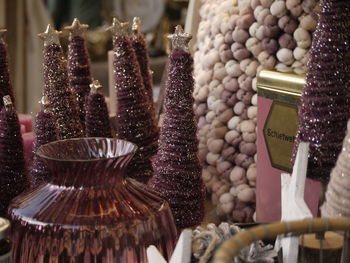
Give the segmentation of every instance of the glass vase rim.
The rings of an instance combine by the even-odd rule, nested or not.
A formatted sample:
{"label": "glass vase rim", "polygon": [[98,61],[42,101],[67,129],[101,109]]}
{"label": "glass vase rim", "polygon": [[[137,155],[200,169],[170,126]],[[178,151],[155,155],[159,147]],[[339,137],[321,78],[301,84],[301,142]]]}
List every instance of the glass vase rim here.
{"label": "glass vase rim", "polygon": [[[129,141],[121,139],[116,138],[98,137],[80,137],[78,138],[72,138],[68,139],[56,140],[40,146],[35,153],[35,155],[39,156],[41,158],[48,160],[56,161],[61,162],[94,162],[99,161],[116,159],[122,157],[135,154],[138,148],[137,145]],[[57,144],[61,142],[74,141],[92,140],[96,140],[97,139],[102,139],[117,142],[119,141],[129,143],[127,144],[132,145],[132,149],[129,152],[111,157],[110,157],[83,159],[60,158],[50,157],[45,154],[41,152],[41,149],[48,146],[49,145]]]}

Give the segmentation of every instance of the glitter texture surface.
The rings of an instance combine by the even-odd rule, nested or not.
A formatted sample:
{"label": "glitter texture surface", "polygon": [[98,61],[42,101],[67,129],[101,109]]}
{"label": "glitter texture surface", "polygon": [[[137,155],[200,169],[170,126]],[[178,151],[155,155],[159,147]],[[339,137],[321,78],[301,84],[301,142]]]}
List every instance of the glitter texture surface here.
{"label": "glitter texture surface", "polygon": [[67,74],[66,62],[61,47],[56,44],[52,44],[44,48],[44,90],[44,94],[48,97],[50,104],[49,106],[53,113],[56,124],[58,139],[65,139],[83,137],[83,131],[78,112],[78,108],[73,95],[69,87],[68,72]]}
{"label": "glitter texture surface", "polygon": [[3,39],[4,33],[5,35],[6,30],[1,30],[0,33],[0,99],[0,109],[4,106],[3,102],[2,97],[6,95],[10,95],[12,101],[14,104],[14,98],[12,89],[12,85],[10,79],[9,67],[8,56],[8,50],[7,45]]}
{"label": "glitter texture surface", "polygon": [[[57,140],[56,127],[53,118],[52,113],[48,112],[44,110],[42,110],[37,113],[35,123],[35,139],[33,151],[35,153],[40,146],[53,141]],[[45,164],[39,156],[34,155],[33,161],[30,173],[31,179],[31,186],[35,187],[39,185],[44,182],[49,182],[51,175]]]}
{"label": "glitter texture surface", "polygon": [[348,131],[346,136],[343,142],[343,147],[341,152],[337,160],[336,166],[332,171],[330,181],[327,188],[326,195],[326,200],[321,208],[322,216],[325,217],[350,217],[350,195],[349,197],[350,189],[350,133],[350,122],[348,122]]}
{"label": "glitter texture surface", "polygon": [[135,155],[128,168],[127,176],[134,178],[143,183],[147,182],[152,174],[152,167],[150,158],[156,153],[157,147],[158,130],[155,124],[156,123],[151,113],[147,96],[142,83],[142,78],[134,49],[132,47],[130,40],[127,36],[117,36],[114,40],[114,69],[115,87],[117,95],[117,134],[118,138],[132,142],[138,146],[138,150]]}
{"label": "glitter texture surface", "polygon": [[86,135],[89,137],[104,137],[111,138],[112,136],[107,106],[105,101],[105,97],[101,93],[97,92],[99,91],[93,92],[93,90],[87,98],[86,109],[85,125],[86,129]]}
{"label": "glitter texture surface", "polygon": [[23,148],[23,143],[20,131],[20,126],[17,114],[13,108],[5,109],[4,106],[0,113],[0,217],[7,217],[7,209],[10,202],[13,198],[25,190],[29,184],[26,175]]}
{"label": "glitter texture surface", "polygon": [[134,48],[139,65],[142,78],[143,85],[145,89],[146,94],[148,98],[149,105],[151,113],[154,119],[156,119],[155,117],[155,113],[153,97],[152,75],[151,72],[149,65],[149,58],[147,50],[147,46],[143,35],[137,32],[138,33],[135,32],[132,37],[131,40],[133,48]]}
{"label": "glitter texture surface", "polygon": [[66,27],[70,32],[70,41],[68,47],[68,72],[70,84],[73,93],[76,97],[78,103],[80,120],[82,125],[84,126],[85,120],[85,102],[90,90],[89,86],[92,80],[90,69],[90,60],[88,52],[83,34],[85,32],[87,25],[81,25],[78,20],[75,19],[72,26]]}
{"label": "glitter texture surface", "polygon": [[[308,64],[307,83],[302,94],[302,104],[299,114],[299,129],[297,135],[297,142],[301,140],[306,142],[310,142],[310,149],[308,169],[308,177],[326,182],[329,180],[329,175],[332,168],[341,149],[343,139],[345,134],[346,124],[350,116],[349,100],[350,86],[350,2],[345,0],[341,1],[336,1],[326,0],[322,2],[318,25],[314,35]],[[295,153],[297,148],[296,142]]]}
{"label": "glitter texture surface", "polygon": [[197,225],[201,222],[204,214],[204,188],[201,177],[201,168],[197,154],[198,150],[198,142],[196,136],[196,124],[193,109],[194,100],[192,96],[194,81],[192,75],[193,60],[190,54],[184,50],[174,49],[170,55],[168,78],[166,88],[164,125],[161,130],[157,155],[153,158],[154,174],[150,181],[149,185],[168,201],[171,207],[175,220],[176,225],[180,229]]}

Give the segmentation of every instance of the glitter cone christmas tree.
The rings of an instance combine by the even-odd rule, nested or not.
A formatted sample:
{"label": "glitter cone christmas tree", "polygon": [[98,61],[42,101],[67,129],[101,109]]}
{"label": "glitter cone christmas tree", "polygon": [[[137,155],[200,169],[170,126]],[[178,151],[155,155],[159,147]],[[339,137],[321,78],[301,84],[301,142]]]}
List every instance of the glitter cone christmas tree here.
{"label": "glitter cone christmas tree", "polygon": [[348,123],[348,131],[346,136],[343,142],[343,147],[341,152],[339,155],[335,166],[331,173],[330,181],[327,188],[326,195],[326,199],[325,203],[321,206],[322,217],[350,217],[350,152],[350,120]]}
{"label": "glitter cone christmas tree", "polygon": [[198,143],[196,135],[196,124],[193,109],[193,105],[194,101],[192,95],[194,85],[194,81],[192,75],[193,59],[187,49],[187,45],[191,37],[189,34],[184,33],[181,27],[177,26],[174,34],[170,36],[172,41],[173,49],[169,58],[169,64],[168,79],[166,87],[165,104],[165,112],[164,123],[160,133],[159,148],[157,154],[153,159],[154,175],[148,184],[169,202],[177,227],[181,229],[197,225],[201,222],[204,214],[204,189],[201,177],[201,168],[197,154],[198,150]]}
{"label": "glitter cone christmas tree", "polygon": [[112,136],[107,106],[105,100],[105,98],[101,92],[102,86],[98,80],[94,80],[92,84],[90,84],[91,91],[89,96],[87,97],[86,108],[86,115],[85,119],[86,135],[89,137],[104,137],[111,138]]}
{"label": "glitter cone christmas tree", "polygon": [[4,106],[0,113],[0,217],[7,217],[7,209],[10,202],[13,198],[25,190],[29,185],[28,180],[26,175],[23,148],[23,143],[20,131],[20,126],[17,114],[12,104],[11,98],[8,95],[3,98]]}
{"label": "glitter cone christmas tree", "polygon": [[138,63],[139,63],[142,80],[145,91],[148,98],[150,110],[153,117],[155,120],[155,111],[154,106],[153,95],[152,74],[149,65],[149,59],[148,55],[146,42],[141,32],[141,21],[139,17],[134,17],[133,22],[132,28],[133,34],[131,39],[132,45],[135,51]]}
{"label": "glitter cone christmas tree", "polygon": [[68,71],[70,86],[74,95],[75,95],[78,102],[80,120],[83,126],[85,122],[85,104],[86,98],[89,94],[90,90],[89,86],[92,81],[90,70],[90,60],[85,41],[84,34],[89,25],[80,24],[79,20],[75,18],[71,26],[64,27],[70,31],[70,39],[68,47]]}
{"label": "glitter cone christmas tree", "polygon": [[78,108],[74,96],[70,90],[66,62],[59,40],[59,31],[54,30],[49,24],[45,32],[38,35],[44,40],[44,53],[43,51],[44,59],[44,93],[48,98],[50,104],[49,106],[54,116],[57,130],[58,139],[66,139],[79,137],[83,137],[83,133],[82,126],[80,121]]}
{"label": "glitter cone christmas tree", "polygon": [[[40,146],[53,141],[57,140],[56,126],[54,121],[53,116],[48,107],[49,106],[49,102],[46,96],[43,96],[41,103],[43,109],[37,113],[35,121],[35,139],[33,151],[35,153]],[[30,172],[31,180],[31,187],[35,187],[41,184],[41,183],[49,181],[50,177],[50,173],[45,164],[39,156],[35,155],[34,156]]]}
{"label": "glitter cone christmas tree", "polygon": [[2,99],[5,95],[9,95],[11,98],[13,105],[14,103],[14,97],[12,89],[12,84],[11,84],[9,68],[8,55],[8,50],[7,45],[4,40],[4,36],[7,31],[6,29],[1,29],[0,32],[0,99],[0,110],[4,105]]}
{"label": "glitter cone christmas tree", "polygon": [[117,95],[117,137],[134,143],[138,146],[138,150],[128,167],[127,175],[141,182],[147,182],[152,174],[152,167],[150,158],[156,153],[157,145],[158,130],[155,124],[155,121],[150,110],[147,96],[143,85],[139,66],[137,61],[135,52],[127,35],[127,23],[121,23],[115,18],[112,25],[109,29],[113,33],[114,57],[114,71],[115,87]]}
{"label": "glitter cone christmas tree", "polygon": [[[340,1],[330,0],[325,0],[321,2],[321,9],[317,28],[313,36],[313,40],[308,65],[308,70],[306,82],[302,95],[302,104],[299,113],[299,127],[296,142],[301,141],[310,142],[310,148],[308,170],[308,176],[315,179],[327,182],[329,178],[330,171],[334,166],[337,157],[341,149],[342,139],[344,138],[347,121],[350,117],[349,97],[350,85],[350,49],[349,45],[350,37],[350,2],[345,0]],[[295,149],[297,149],[297,142]]]}

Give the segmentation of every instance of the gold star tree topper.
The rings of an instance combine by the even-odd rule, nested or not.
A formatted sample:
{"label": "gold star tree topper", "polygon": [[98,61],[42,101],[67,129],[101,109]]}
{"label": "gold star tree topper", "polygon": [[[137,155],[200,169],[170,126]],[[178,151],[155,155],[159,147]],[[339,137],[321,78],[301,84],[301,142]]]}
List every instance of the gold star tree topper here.
{"label": "gold star tree topper", "polygon": [[100,93],[103,87],[102,86],[98,80],[94,80],[89,86],[91,90],[91,93]]}
{"label": "gold star tree topper", "polygon": [[111,32],[114,38],[121,36],[126,36],[128,33],[128,29],[129,23],[127,22],[120,22],[117,18],[113,18],[113,22],[111,26],[106,29]]}
{"label": "gold star tree topper", "polygon": [[178,25],[175,27],[175,31],[173,34],[169,35],[168,34],[168,39],[170,39],[172,43],[172,49],[179,49],[183,50],[188,51],[188,44],[189,42],[192,38],[191,34],[185,33],[183,29],[180,25]]}
{"label": "gold star tree topper", "polygon": [[137,36],[141,34],[141,19],[139,17],[135,17],[133,18],[132,31],[134,36]]}
{"label": "gold star tree topper", "polygon": [[64,28],[70,32],[70,39],[76,36],[83,36],[86,31],[87,30],[89,26],[86,24],[81,24],[79,20],[76,18],[74,18],[74,19],[71,26],[67,26]]}
{"label": "gold star tree topper", "polygon": [[8,29],[0,29],[0,43],[4,43],[4,38],[6,34],[7,30]]}
{"label": "gold star tree topper", "polygon": [[11,110],[15,107],[13,107],[13,103],[11,97],[8,95],[7,95],[3,97],[3,100],[5,108],[7,111]]}
{"label": "gold star tree topper", "polygon": [[45,47],[49,46],[53,44],[60,46],[59,35],[63,32],[55,30],[49,23],[48,25],[45,32],[38,34],[39,37],[44,41],[44,45]]}

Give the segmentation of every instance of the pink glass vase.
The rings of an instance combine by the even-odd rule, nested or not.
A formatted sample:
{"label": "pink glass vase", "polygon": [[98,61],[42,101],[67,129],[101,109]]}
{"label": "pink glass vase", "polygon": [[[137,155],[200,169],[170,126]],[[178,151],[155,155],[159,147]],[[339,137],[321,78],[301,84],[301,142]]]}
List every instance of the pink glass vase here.
{"label": "pink glass vase", "polygon": [[154,245],[169,259],[177,238],[177,234],[173,218],[168,204],[144,185],[133,180],[124,178],[124,172],[136,149],[134,144],[122,140],[102,138],[80,138],[53,142],[42,146],[37,150],[37,155],[43,159],[52,173],[52,178],[50,182],[28,191],[15,198],[12,203],[9,210],[12,221],[12,261],[17,263],[46,262],[54,263],[63,262],[99,262],[103,263],[126,262],[147,262],[146,255],[146,250],[149,245]]}

